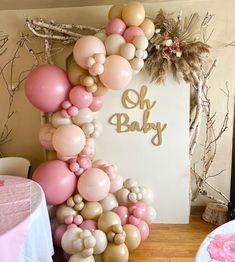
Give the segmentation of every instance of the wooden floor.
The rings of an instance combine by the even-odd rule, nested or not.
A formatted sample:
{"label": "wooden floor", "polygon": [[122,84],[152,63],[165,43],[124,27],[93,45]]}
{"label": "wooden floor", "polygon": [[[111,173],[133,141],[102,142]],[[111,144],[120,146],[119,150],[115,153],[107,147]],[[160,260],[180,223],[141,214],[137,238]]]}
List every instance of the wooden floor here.
{"label": "wooden floor", "polygon": [[[197,215],[193,215],[190,219],[190,225],[174,225],[154,224],[150,226],[150,235],[147,241],[143,242],[139,248],[134,251],[130,254],[129,262],[193,262],[197,250],[200,244],[207,234],[212,231],[216,227],[212,225],[205,222]],[[64,260],[61,259],[61,255],[57,254],[54,258],[54,262],[59,262]]]}

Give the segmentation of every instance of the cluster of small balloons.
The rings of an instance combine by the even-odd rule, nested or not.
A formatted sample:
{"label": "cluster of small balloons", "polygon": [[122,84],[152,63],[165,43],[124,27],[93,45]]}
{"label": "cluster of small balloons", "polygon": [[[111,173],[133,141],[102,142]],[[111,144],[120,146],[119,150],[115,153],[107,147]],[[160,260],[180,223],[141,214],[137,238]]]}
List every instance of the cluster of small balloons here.
{"label": "cluster of small balloons", "polygon": [[42,111],[49,113],[49,122],[43,125],[39,132],[39,140],[41,144],[47,151],[48,160],[37,167],[33,174],[33,179],[40,184],[44,191],[47,203],[55,212],[51,216],[52,231],[55,244],[62,247],[65,253],[65,258],[70,262],[89,262],[94,261],[115,262],[128,262],[129,252],[138,247],[149,235],[149,225],[155,220],[156,212],[151,205],[153,201],[153,192],[149,189],[138,185],[136,181],[132,179],[124,180],[118,171],[117,166],[102,160],[94,160],[95,152],[95,139],[102,133],[102,124],[96,119],[97,113],[102,107],[102,98],[110,88],[114,90],[125,88],[131,80],[133,73],[139,72],[143,66],[147,53],[148,40],[154,33],[154,26],[151,20],[145,18],[145,10],[139,2],[130,2],[125,5],[114,5],[109,12],[109,21],[106,27],[95,35],[82,36],[76,43],[73,52],[75,62],[68,66],[67,72],[54,65],[41,65],[31,71],[27,77],[25,84],[25,94],[33,106]]}

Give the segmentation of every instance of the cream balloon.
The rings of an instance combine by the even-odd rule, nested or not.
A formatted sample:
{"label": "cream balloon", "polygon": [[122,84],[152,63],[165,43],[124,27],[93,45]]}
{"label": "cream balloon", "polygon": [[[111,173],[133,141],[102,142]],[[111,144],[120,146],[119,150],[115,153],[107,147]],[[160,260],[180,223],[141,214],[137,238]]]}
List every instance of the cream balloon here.
{"label": "cream balloon", "polygon": [[78,227],[74,227],[67,229],[67,230],[63,235],[61,241],[61,245],[63,249],[66,253],[71,255],[77,252],[77,248],[76,250],[73,245],[74,240],[78,239],[80,234],[82,231],[83,230]]}
{"label": "cream balloon", "polygon": [[73,123],[80,126],[83,124],[92,122],[93,118],[93,114],[91,110],[88,108],[83,108],[81,109],[80,109],[77,115],[73,117],[72,118]]}
{"label": "cream balloon", "polygon": [[120,49],[120,55],[126,59],[129,60],[133,59],[135,57],[135,53],[136,49],[134,45],[131,43],[126,43],[122,45]]}
{"label": "cream balloon", "polygon": [[95,262],[95,260],[93,256],[85,257],[84,257],[79,253],[77,253],[73,255],[69,258],[68,262]]}
{"label": "cream balloon", "polygon": [[127,26],[138,26],[144,21],[145,17],[145,10],[142,4],[138,2],[133,1],[128,3],[123,7],[122,14],[122,18]]}
{"label": "cream balloon", "polygon": [[61,224],[66,222],[64,221],[67,216],[72,215],[72,216],[77,215],[77,211],[72,208],[67,206],[68,205],[63,204],[59,206],[58,206],[56,210],[56,215],[57,221]]}
{"label": "cream balloon", "polygon": [[107,239],[106,235],[103,231],[99,230],[94,230],[96,231],[92,231],[92,235],[95,237],[96,241],[96,245],[94,247],[94,254],[99,254],[103,253],[107,246]]}
{"label": "cream balloon", "polygon": [[156,211],[152,206],[148,206],[147,209],[147,216],[145,220],[148,224],[153,224],[151,223],[155,222],[156,217],[157,215],[156,216]]}
{"label": "cream balloon", "polygon": [[98,228],[106,233],[107,233],[111,230],[112,226],[116,224],[120,224],[121,226],[121,221],[118,215],[115,213],[111,211],[107,211],[109,212],[105,212],[99,217],[98,222]]}
{"label": "cream balloon", "polygon": [[83,74],[84,75],[88,74],[88,72],[75,63],[72,63],[74,64],[69,65],[67,72],[68,77],[71,83],[75,86],[80,84],[80,78]]}
{"label": "cream balloon", "polygon": [[63,117],[60,112],[55,112],[57,113],[53,113],[51,121],[51,125],[52,123],[53,127],[58,128],[60,126],[64,125],[68,125],[72,124],[71,118],[70,117],[68,118]]}
{"label": "cream balloon", "polygon": [[153,203],[154,199],[154,194],[152,190],[148,188],[144,187],[141,187],[142,199],[142,201],[146,203],[147,205],[151,205]]}
{"label": "cream balloon", "polygon": [[121,18],[122,16],[123,5],[117,4],[118,5],[114,5],[110,8],[108,16],[110,20],[116,18]]}
{"label": "cream balloon", "polygon": [[98,202],[86,202],[83,209],[82,208],[81,214],[84,220],[97,220],[102,213],[103,211],[102,205]]}
{"label": "cream balloon", "polygon": [[113,209],[118,206],[118,202],[114,194],[109,193],[104,199],[99,202],[101,205],[103,209],[103,212],[109,211]]}
{"label": "cream balloon", "polygon": [[147,49],[148,45],[148,39],[144,36],[136,36],[133,40],[133,42],[134,46],[138,49],[144,50]]}
{"label": "cream balloon", "polygon": [[128,200],[128,196],[130,192],[128,189],[124,188],[123,188],[119,190],[118,190],[116,194],[117,198],[119,203],[126,203],[130,200]]}
{"label": "cream balloon", "polygon": [[86,123],[81,126],[83,127],[81,127],[86,136],[88,136],[92,134],[95,130],[95,128],[93,124],[91,123]]}
{"label": "cream balloon", "polygon": [[125,224],[127,225],[123,225],[123,230],[125,231],[126,235],[125,243],[127,247],[129,250],[133,250],[137,248],[140,245],[141,241],[141,237],[139,229],[135,226],[131,224]]}
{"label": "cream balloon", "polygon": [[129,256],[129,252],[127,247],[125,244],[117,245],[113,244],[109,244],[104,252],[103,256],[104,260],[104,262],[128,262]]}
{"label": "cream balloon", "polygon": [[129,61],[131,66],[133,70],[138,71],[139,71],[143,68],[144,64],[144,60],[136,57],[135,58]]}
{"label": "cream balloon", "polygon": [[112,34],[105,39],[105,43],[106,51],[108,55],[118,55],[120,52],[121,45],[125,43],[125,39],[120,35],[118,34]]}
{"label": "cream balloon", "polygon": [[153,37],[153,36],[155,32],[155,28],[154,24],[150,19],[146,18],[145,18],[143,22],[141,23],[139,27],[142,29],[145,34],[145,35],[148,40]]}

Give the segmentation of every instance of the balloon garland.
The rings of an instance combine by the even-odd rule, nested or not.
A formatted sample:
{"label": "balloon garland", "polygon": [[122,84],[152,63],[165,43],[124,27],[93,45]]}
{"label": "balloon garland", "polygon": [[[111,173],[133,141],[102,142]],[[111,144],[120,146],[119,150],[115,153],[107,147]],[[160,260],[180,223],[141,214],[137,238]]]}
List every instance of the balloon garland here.
{"label": "balloon garland", "polygon": [[130,82],[134,74],[138,73],[144,66],[144,61],[147,57],[148,40],[154,35],[155,31],[153,22],[145,17],[144,7],[139,2],[130,2],[125,5],[114,5],[109,12],[109,21],[105,29],[95,34],[81,37],[76,43],[73,50],[74,63],[69,66],[67,72],[54,65],[41,65],[31,71],[28,76],[25,83],[25,93],[31,104],[40,110],[51,114],[50,123],[44,124],[39,131],[39,140],[42,146],[52,154],[56,152],[56,158],[42,163],[33,174],[33,179],[41,185],[45,193],[47,204],[56,206],[56,215],[51,221],[53,236],[55,245],[62,247],[69,262],[78,261],[90,262],[98,260],[101,256],[105,262],[128,262],[129,251],[136,249],[149,235],[149,226],[155,219],[157,211],[150,205],[153,201],[153,192],[149,189],[139,185],[134,179],[129,178],[124,181],[116,166],[105,161],[99,160],[94,161],[95,151],[95,139],[102,133],[102,124],[94,117],[94,113],[102,108],[102,98],[109,89],[117,90],[125,88]]}

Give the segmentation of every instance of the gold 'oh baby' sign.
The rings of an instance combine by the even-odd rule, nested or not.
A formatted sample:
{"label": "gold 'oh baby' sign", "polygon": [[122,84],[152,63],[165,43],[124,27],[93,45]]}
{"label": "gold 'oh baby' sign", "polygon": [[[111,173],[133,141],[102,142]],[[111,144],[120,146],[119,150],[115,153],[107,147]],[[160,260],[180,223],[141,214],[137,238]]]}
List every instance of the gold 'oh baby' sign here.
{"label": "gold 'oh baby' sign", "polygon": [[148,90],[148,86],[142,86],[139,92],[133,89],[128,89],[122,93],[122,104],[124,108],[129,109],[140,108],[138,109],[143,110],[143,116],[142,123],[135,121],[131,121],[129,115],[126,113],[116,113],[111,116],[108,121],[110,124],[116,126],[116,130],[118,133],[131,132],[140,132],[147,133],[152,130],[156,132],[150,141],[156,146],[162,145],[163,136],[163,132],[166,128],[167,124],[163,124],[160,122],[148,122],[150,115],[151,111],[156,105],[156,101],[151,101],[145,98]]}

